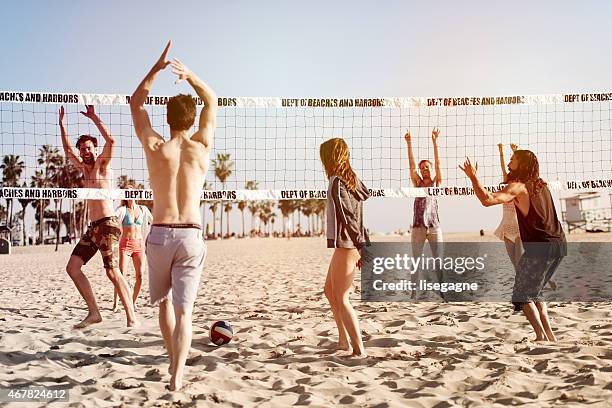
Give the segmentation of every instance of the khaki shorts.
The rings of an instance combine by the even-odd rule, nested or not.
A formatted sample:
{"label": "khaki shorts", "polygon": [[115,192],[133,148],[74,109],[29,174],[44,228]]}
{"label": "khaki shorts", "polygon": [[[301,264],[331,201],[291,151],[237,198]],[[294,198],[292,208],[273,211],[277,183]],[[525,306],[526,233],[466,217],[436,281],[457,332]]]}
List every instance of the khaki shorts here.
{"label": "khaki shorts", "polygon": [[150,303],[156,304],[165,299],[171,300],[173,305],[187,308],[191,308],[195,301],[206,254],[206,248],[200,228],[190,227],[176,227],[169,225],[153,225],[146,241],[146,253],[149,277]]}
{"label": "khaki shorts", "polygon": [[115,216],[100,219],[91,223],[84,235],[82,235],[79,241],[73,250],[72,254],[80,257],[85,265],[95,255],[98,250],[100,251],[105,269],[111,269],[118,268],[118,261],[119,239],[121,235],[121,229]]}

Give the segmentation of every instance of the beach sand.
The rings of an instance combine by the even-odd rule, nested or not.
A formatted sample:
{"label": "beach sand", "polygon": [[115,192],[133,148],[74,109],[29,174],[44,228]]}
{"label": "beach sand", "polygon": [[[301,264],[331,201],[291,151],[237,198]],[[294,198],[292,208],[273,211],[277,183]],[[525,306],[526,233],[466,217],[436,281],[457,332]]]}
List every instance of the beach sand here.
{"label": "beach sand", "polygon": [[[97,296],[104,321],[82,331],[71,328],[86,315],[85,305],[64,269],[73,245],[63,245],[56,253],[53,246],[13,248],[13,255],[0,257],[0,388],[39,386],[70,389],[70,401],[51,404],[55,406],[113,407],[118,406],[246,406],[279,407],[305,405],[316,407],[344,406],[398,407],[499,406],[507,405],[612,407],[612,303],[550,304],[550,314],[560,343],[554,344],[531,342],[532,331],[522,314],[513,314],[510,303],[360,303],[358,292],[351,295],[360,319],[366,350],[371,357],[361,361],[331,354],[337,335],[331,313],[322,289],[332,251],[325,249],[324,238],[302,238],[298,239],[251,239],[208,242],[208,256],[194,312],[194,338],[187,364],[184,389],[171,394],[165,387],[169,381],[167,360],[157,324],[157,309],[148,305],[148,283],[146,272],[138,310],[139,328],[126,329],[124,312],[112,313],[112,285],[104,274],[99,254],[84,268]],[[234,340],[226,346],[212,346],[207,335],[211,322],[226,319],[234,328]],[[612,234],[571,234],[567,238],[578,241],[612,241]],[[446,234],[446,241],[495,240],[491,235]],[[377,236],[374,240],[409,240],[405,237]],[[135,277],[131,268],[127,276],[132,285]],[[8,406],[27,406],[16,402]]]}

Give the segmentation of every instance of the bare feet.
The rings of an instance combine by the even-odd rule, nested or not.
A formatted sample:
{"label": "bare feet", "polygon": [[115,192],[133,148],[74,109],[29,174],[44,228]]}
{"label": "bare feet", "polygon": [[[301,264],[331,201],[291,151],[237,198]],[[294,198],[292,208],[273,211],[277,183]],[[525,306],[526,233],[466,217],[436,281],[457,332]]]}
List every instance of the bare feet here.
{"label": "bare feet", "polygon": [[114,303],[112,310],[114,312],[118,312],[119,310],[118,304],[116,303]]}
{"label": "bare feet", "polygon": [[128,317],[127,323],[127,327],[136,327],[138,325],[138,321],[135,319],[129,319]]}
{"label": "bare feet", "polygon": [[170,391],[178,391],[180,390],[182,386],[182,380],[174,376],[173,375],[170,381],[169,388]]}
{"label": "bare feet", "polygon": [[74,326],[75,329],[81,329],[86,327],[92,324],[98,323],[102,321],[101,315],[98,313],[91,313],[87,315],[87,316],[84,320]]}
{"label": "bare feet", "polygon": [[351,351],[351,346],[347,343],[349,342],[338,342],[335,349],[337,350],[335,351]]}
{"label": "bare feet", "polygon": [[548,341],[553,342],[557,342],[557,338],[556,337],[552,331],[546,331],[546,334]]}
{"label": "bare feet", "polygon": [[172,377],[173,369],[173,364],[171,360],[168,368],[168,375],[169,373]]}
{"label": "bare feet", "polygon": [[368,357],[365,351],[361,351],[357,349],[354,349],[356,350],[352,353],[351,357],[356,358],[364,358]]}

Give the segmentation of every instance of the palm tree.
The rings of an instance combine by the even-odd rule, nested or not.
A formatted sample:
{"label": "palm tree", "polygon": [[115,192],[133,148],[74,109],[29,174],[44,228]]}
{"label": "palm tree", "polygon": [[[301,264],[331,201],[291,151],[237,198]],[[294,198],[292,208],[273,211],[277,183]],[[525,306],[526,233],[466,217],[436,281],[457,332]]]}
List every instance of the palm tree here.
{"label": "palm tree", "polygon": [[[44,213],[45,209],[49,203],[49,200],[45,199],[32,200],[32,205],[38,212],[38,227],[39,233],[38,242],[42,245],[43,239]],[[44,176],[44,172],[41,170],[36,170],[34,176],[32,176],[31,187],[38,188],[44,188],[48,185],[47,181]]]}
{"label": "palm tree", "polygon": [[315,212],[319,218],[320,226],[318,230],[318,234],[324,234],[326,230],[326,200],[321,199],[317,200],[316,199],[315,208]]}
{"label": "palm tree", "polygon": [[[215,176],[222,184],[223,191],[225,188],[225,183],[227,179],[231,176],[233,169],[234,163],[230,159],[230,154],[226,153],[218,153],[217,158],[212,160],[214,171]],[[220,224],[221,228],[221,236],[223,236],[223,230],[222,226],[223,222],[223,210],[221,212]],[[223,200],[221,200],[221,204],[222,210],[223,208]]]}
{"label": "palm tree", "polygon": [[288,231],[286,231],[286,225],[285,218],[288,218],[291,213],[293,210],[293,206],[291,200],[281,200],[278,204],[278,208],[280,209],[282,217],[283,231],[283,236],[287,236],[285,235],[290,234],[292,233]]}
{"label": "palm tree", "polygon": [[268,233],[267,228],[268,222],[270,221],[274,218],[273,207],[273,202],[269,201],[263,201],[259,206],[259,217],[261,221],[264,225],[264,233]]}
{"label": "palm tree", "polygon": [[245,230],[244,211],[247,206],[247,201],[243,200],[240,200],[237,205],[239,210],[241,211],[242,225],[242,235],[244,238],[245,234]]}
{"label": "palm tree", "polygon": [[86,217],[86,201],[81,201],[74,204],[74,215],[75,227],[78,227],[78,236],[81,236],[83,234],[84,226],[84,221]]}
{"label": "palm tree", "polygon": [[[54,174],[63,161],[63,156],[60,155],[58,148],[48,145],[43,145],[40,149],[37,161],[39,165],[44,165],[44,171],[36,171],[35,175],[32,180],[36,183],[35,187],[43,188],[52,186]],[[40,217],[39,224],[39,239],[42,243],[43,238],[42,231],[44,220],[44,208],[48,205],[49,200],[40,200],[39,205],[39,213]],[[47,203],[46,205],[42,202],[44,201]]]}
{"label": "palm tree", "polygon": [[313,212],[312,208],[310,204],[310,200],[303,200],[301,203],[301,209],[302,213],[306,216],[307,220],[307,223],[308,231],[312,231],[311,224],[311,215]]}
{"label": "palm tree", "polygon": [[[251,214],[251,231],[253,231],[254,227],[254,220],[256,213],[257,215],[258,209],[257,202],[255,201],[248,201],[248,202],[247,206]],[[258,182],[251,180],[252,181],[247,181],[245,187],[246,190],[257,190],[258,188]]]}
{"label": "palm tree", "polygon": [[[200,204],[199,204],[202,214],[201,219],[202,217],[202,225],[206,228],[205,218],[206,220],[205,212],[205,208],[206,200],[200,199]],[[203,188],[204,192],[210,190],[210,184],[206,181],[204,181]],[[205,231],[205,235],[207,233],[206,229]],[[214,223],[214,218],[213,221]]]}
{"label": "palm tree", "polygon": [[[3,177],[2,182],[5,187],[14,187],[18,186],[19,179],[24,168],[24,163],[18,155],[5,155],[2,163],[0,166],[3,172]],[[6,198],[7,206],[7,217],[8,215],[7,224],[12,228],[13,198]]]}
{"label": "palm tree", "polygon": [[[64,163],[62,155],[60,156],[55,170],[51,180],[54,185],[61,188],[74,188],[82,186],[82,174],[69,160]],[[55,251],[57,251],[60,238],[60,234],[63,199],[55,199],[56,209],[56,246]],[[67,223],[67,234],[70,238],[72,236],[70,227],[71,223]],[[74,209],[74,200],[72,200],[72,205]],[[59,208],[58,205],[58,200],[59,202]]]}
{"label": "palm tree", "polygon": [[233,208],[232,201],[229,201],[225,204],[224,209],[224,210],[227,214],[227,235],[229,238],[230,234],[230,212],[232,209]]}
{"label": "palm tree", "polygon": [[[300,221],[301,201],[299,200],[289,200],[291,204],[291,208],[292,224],[294,231],[294,236],[297,231],[297,228],[300,224],[301,219]],[[298,216],[298,223],[295,222],[295,214],[297,210]]]}
{"label": "palm tree", "polygon": [[213,236],[217,237],[216,236],[216,213],[219,203],[219,201],[214,201],[210,204],[209,208],[211,211],[213,215],[212,223],[213,229]]}
{"label": "palm tree", "polygon": [[[21,215],[22,233],[22,246],[26,246],[26,234],[25,217],[26,209],[29,203],[33,201],[33,200],[25,198],[21,198],[17,200],[20,204],[22,208],[21,212],[20,210]],[[27,184],[24,182],[22,186],[22,187],[26,188]]]}

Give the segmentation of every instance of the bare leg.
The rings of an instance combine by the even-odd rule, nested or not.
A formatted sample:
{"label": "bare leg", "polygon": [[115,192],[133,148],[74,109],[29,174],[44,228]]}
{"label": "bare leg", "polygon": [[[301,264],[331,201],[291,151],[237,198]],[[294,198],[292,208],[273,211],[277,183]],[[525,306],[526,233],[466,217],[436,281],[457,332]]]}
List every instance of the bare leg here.
{"label": "bare leg", "polygon": [[512,263],[515,270],[515,272],[518,265],[519,260],[522,254],[522,246],[520,242],[520,237],[516,241],[512,241],[504,237],[504,242],[507,253]]}
{"label": "bare leg", "polygon": [[133,300],[134,310],[136,310],[136,305],[139,294],[142,284],[142,272],[144,261],[144,253],[139,254],[133,254],[132,258],[135,271],[135,283],[133,291]]}
{"label": "bare leg", "polygon": [[[120,272],[124,277],[126,276],[127,268],[127,256],[126,256],[124,251],[120,251],[119,254],[119,266]],[[113,311],[114,312],[118,311],[118,294],[117,289],[118,288],[114,287]]]}
{"label": "bare leg", "polygon": [[130,290],[124,277],[121,273],[117,267],[113,269],[107,269],[106,272],[107,276],[111,281],[115,287],[118,292],[119,297],[126,313],[127,321],[127,326],[130,327],[134,326],[136,322],[135,316],[133,308],[133,304],[131,299]]}
{"label": "bare leg", "polygon": [[72,280],[86,303],[88,308],[88,314],[84,320],[73,327],[78,328],[83,328],[95,323],[101,322],[102,320],[96,301],[94,294],[89,281],[82,271],[81,268],[83,264],[83,260],[78,256],[72,254],[65,269]]}
{"label": "bare leg", "polygon": [[[426,239],[429,243],[431,251],[433,257],[437,258],[443,256],[443,234],[441,228],[431,229],[427,229]],[[439,268],[435,267],[435,277],[438,283],[442,283],[444,281],[443,270]],[[443,292],[439,291],[438,293],[441,299],[444,300],[444,296]]]}
{"label": "bare leg", "polygon": [[536,341],[547,341],[549,340],[545,332],[541,321],[539,312],[534,302],[530,302],[523,304],[523,311],[534,330],[536,335]]}
{"label": "bare leg", "polygon": [[332,288],[342,322],[348,333],[353,351],[353,356],[366,357],[365,353],[358,321],[356,313],[349,301],[349,294],[353,281],[355,265],[359,258],[359,252],[355,249],[336,248],[332,257],[331,266],[331,272]]}
{"label": "bare leg", "polygon": [[338,306],[335,299],[332,288],[332,281],[331,277],[332,271],[332,264],[331,262],[329,266],[324,288],[324,293],[331,307],[334,319],[336,323],[338,329],[339,335],[339,339],[336,349],[341,350],[347,351],[351,349],[350,348],[347,331],[343,323],[339,313]]}
{"label": "bare leg", "polygon": [[550,321],[547,310],[547,306],[545,302],[536,302],[535,304],[538,310],[540,319],[542,323],[543,328],[549,341],[556,342],[557,340],[551,328]]}
{"label": "bare leg", "polygon": [[[426,228],[422,227],[412,227],[411,232],[411,237],[412,257],[420,257],[423,252],[423,249],[426,237],[427,232]],[[414,287],[418,287],[418,284],[420,272],[421,271],[417,270],[411,275],[411,281]],[[418,291],[414,289],[411,293],[411,299],[416,299],[418,296]]]}
{"label": "bare leg", "polygon": [[160,329],[169,358],[170,366],[168,370],[169,374],[172,374],[173,369],[174,355],[172,336],[175,329],[175,317],[169,299],[163,299],[159,305],[159,321]]}
{"label": "bare leg", "polygon": [[174,391],[179,390],[182,386],[182,379],[185,365],[192,339],[192,311],[191,307],[187,308],[174,305],[174,313],[176,321],[176,325],[172,337],[172,346],[174,353],[174,357],[171,375],[170,390]]}

